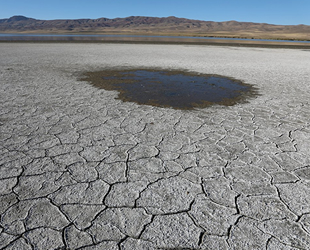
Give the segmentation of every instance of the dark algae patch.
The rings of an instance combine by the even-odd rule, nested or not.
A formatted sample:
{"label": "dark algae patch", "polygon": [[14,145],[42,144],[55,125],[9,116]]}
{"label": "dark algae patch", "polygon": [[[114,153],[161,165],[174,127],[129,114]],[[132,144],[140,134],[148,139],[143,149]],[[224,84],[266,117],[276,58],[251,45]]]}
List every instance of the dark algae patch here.
{"label": "dark algae patch", "polygon": [[191,72],[141,69],[133,69],[131,70],[107,70],[85,73],[83,80],[86,80],[96,87],[108,90],[115,90],[119,92],[118,98],[126,102],[134,102],[143,105],[149,105],[163,107],[168,107],[176,109],[183,109],[188,110],[196,108],[203,108],[215,104],[229,106],[237,103],[247,101],[245,100],[256,95],[256,89],[252,86],[241,81],[234,79],[217,75],[200,74]]}

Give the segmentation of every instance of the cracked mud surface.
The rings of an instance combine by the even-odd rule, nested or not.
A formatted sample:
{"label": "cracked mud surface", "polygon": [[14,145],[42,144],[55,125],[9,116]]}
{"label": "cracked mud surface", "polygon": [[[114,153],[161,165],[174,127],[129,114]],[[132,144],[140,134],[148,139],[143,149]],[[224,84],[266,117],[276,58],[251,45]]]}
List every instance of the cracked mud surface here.
{"label": "cracked mud surface", "polygon": [[[0,49],[0,216],[0,249],[213,249],[310,249],[310,107],[309,103],[310,85],[310,54],[301,50],[242,48],[172,45],[78,44],[1,44]],[[131,67],[163,68],[229,76],[257,86],[261,95],[248,102],[229,107],[213,106],[205,109],[186,111],[139,105],[114,99],[116,92],[97,89],[84,81],[78,81],[81,72],[101,70],[105,68],[127,68]]]}

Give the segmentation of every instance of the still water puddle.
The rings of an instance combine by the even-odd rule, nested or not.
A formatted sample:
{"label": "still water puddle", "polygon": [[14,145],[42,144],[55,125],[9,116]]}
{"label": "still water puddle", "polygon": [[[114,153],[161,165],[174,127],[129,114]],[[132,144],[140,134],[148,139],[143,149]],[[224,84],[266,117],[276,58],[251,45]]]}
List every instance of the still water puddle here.
{"label": "still water puddle", "polygon": [[178,71],[170,71],[156,70],[136,69],[134,70],[108,70],[97,72],[88,72],[83,79],[88,81],[94,86],[108,90],[117,90],[119,93],[118,98],[126,102],[134,102],[143,105],[149,105],[163,107],[168,107],[176,109],[187,109],[202,108],[216,104],[229,106],[237,103],[242,102],[256,94],[256,89],[250,85],[238,80],[216,75],[210,75]]}

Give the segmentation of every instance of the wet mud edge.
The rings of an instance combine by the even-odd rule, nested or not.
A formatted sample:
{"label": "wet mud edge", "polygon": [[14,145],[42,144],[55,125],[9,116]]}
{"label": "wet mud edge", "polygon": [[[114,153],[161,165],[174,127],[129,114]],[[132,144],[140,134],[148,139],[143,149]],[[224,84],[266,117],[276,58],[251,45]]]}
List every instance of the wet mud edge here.
{"label": "wet mud edge", "polygon": [[[157,68],[111,68],[107,69],[103,69],[98,71],[84,72],[80,73],[79,81],[88,81],[93,86],[99,89],[104,89],[110,91],[117,91],[119,96],[115,99],[119,99],[125,102],[133,102],[142,105],[148,105],[157,107],[178,109],[181,110],[189,110],[206,108],[214,105],[231,106],[236,104],[247,103],[252,99],[260,95],[257,87],[237,79],[231,77],[213,74],[207,74],[183,70],[177,70]],[[215,102],[206,100],[197,102],[192,102],[185,106],[180,107],[172,106],[168,104],[164,104],[157,100],[152,99],[147,101],[147,102],[132,98],[127,96],[127,92],[121,85],[125,83],[128,84],[134,84],[138,82],[133,79],[126,79],[127,76],[133,76],[133,73],[138,71],[161,72],[168,76],[182,75],[186,77],[200,77],[205,78],[214,77],[223,78],[241,86],[246,87],[246,91],[238,91],[238,95],[232,98],[224,98],[220,101]]]}

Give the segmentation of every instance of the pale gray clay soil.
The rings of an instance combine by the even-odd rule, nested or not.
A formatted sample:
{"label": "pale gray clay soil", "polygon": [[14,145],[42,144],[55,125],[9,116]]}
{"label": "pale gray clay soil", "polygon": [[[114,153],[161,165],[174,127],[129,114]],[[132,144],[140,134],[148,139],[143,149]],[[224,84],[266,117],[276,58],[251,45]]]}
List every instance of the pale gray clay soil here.
{"label": "pale gray clay soil", "polygon": [[[174,45],[96,44],[17,44],[1,43],[0,51],[0,249],[117,249],[126,250],[169,249],[250,249],[285,250],[310,249],[310,50],[302,50]],[[124,68],[149,68],[181,70],[232,77],[258,88],[259,96],[233,106],[216,106],[194,110],[180,110],[140,105],[115,99],[118,92],[95,88],[86,81],[78,81],[83,72]]]}

